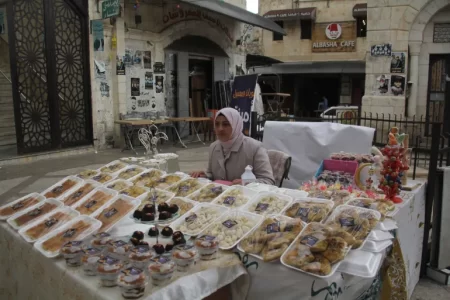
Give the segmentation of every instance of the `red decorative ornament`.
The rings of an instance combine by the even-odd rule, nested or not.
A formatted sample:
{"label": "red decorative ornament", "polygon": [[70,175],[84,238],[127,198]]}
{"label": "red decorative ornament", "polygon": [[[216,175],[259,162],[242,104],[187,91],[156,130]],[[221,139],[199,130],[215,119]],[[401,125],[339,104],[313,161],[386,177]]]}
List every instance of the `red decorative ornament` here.
{"label": "red decorative ornament", "polygon": [[388,145],[384,147],[381,151],[385,157],[385,159],[383,162],[383,168],[380,173],[383,176],[380,181],[379,188],[385,193],[385,198],[394,202],[395,203],[401,203],[402,199],[396,195],[400,194],[399,193],[401,188],[401,177],[404,176],[404,171],[410,169],[402,163],[402,159],[405,149],[397,144],[398,145]]}

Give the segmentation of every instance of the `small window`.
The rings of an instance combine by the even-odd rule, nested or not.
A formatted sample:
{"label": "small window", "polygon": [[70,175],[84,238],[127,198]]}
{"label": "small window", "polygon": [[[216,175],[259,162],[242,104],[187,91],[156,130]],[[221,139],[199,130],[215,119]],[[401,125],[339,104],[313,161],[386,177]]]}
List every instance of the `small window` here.
{"label": "small window", "polygon": [[301,29],[301,39],[312,39],[312,21],[310,20],[302,20],[300,21]]}
{"label": "small window", "polygon": [[[281,41],[283,40],[283,36],[282,34],[273,32],[273,41]],[[283,21],[275,21],[276,25],[277,24],[282,28],[284,28],[284,24]]]}
{"label": "small window", "polygon": [[367,35],[367,18],[358,18],[356,19],[357,25],[357,37],[366,37]]}

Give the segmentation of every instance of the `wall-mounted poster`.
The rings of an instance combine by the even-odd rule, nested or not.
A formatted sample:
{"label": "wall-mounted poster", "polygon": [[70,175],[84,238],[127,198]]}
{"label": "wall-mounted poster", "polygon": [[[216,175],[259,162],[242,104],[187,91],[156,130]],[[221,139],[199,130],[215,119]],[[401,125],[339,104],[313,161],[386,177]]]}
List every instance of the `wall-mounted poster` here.
{"label": "wall-mounted poster", "polygon": [[405,89],[405,78],[404,76],[396,75],[392,75],[391,78],[391,91],[394,96],[400,96],[404,95]]}
{"label": "wall-mounted poster", "polygon": [[145,89],[148,90],[152,90],[153,88],[153,73],[149,72],[146,72],[145,75]]}
{"label": "wall-mounted poster", "polygon": [[371,56],[391,56],[392,52],[392,45],[390,44],[381,44],[377,45],[372,45],[371,48]]}
{"label": "wall-mounted poster", "polygon": [[391,61],[391,73],[404,73],[405,71],[406,57],[406,53],[404,52],[392,52]]}
{"label": "wall-mounted poster", "polygon": [[140,79],[138,78],[131,78],[131,96],[140,96]]}
{"label": "wall-mounted poster", "polygon": [[155,76],[155,87],[156,93],[163,93],[164,79],[164,77],[162,76]]}
{"label": "wall-mounted poster", "polygon": [[163,63],[161,62],[155,62],[154,67],[153,65],[153,70],[155,74],[164,74],[165,72],[165,67]]}
{"label": "wall-mounted poster", "polygon": [[102,61],[94,60],[95,70],[95,78],[98,79],[106,79],[106,67],[104,62]]}
{"label": "wall-mounted poster", "polygon": [[374,95],[386,96],[390,94],[390,84],[389,86],[390,80],[390,75],[387,75],[383,74],[376,78],[373,88],[372,93]]}
{"label": "wall-mounted poster", "polygon": [[104,32],[103,21],[101,20],[92,20],[91,22],[94,45],[94,51],[104,51]]}
{"label": "wall-mounted poster", "polygon": [[125,65],[123,61],[123,58],[119,58],[119,56],[116,56],[116,75],[125,75]]}
{"label": "wall-mounted poster", "polygon": [[133,56],[133,64],[136,65],[141,65],[142,61],[142,52],[140,50],[136,50]]}
{"label": "wall-mounted poster", "polygon": [[123,58],[123,60],[124,64],[129,66],[130,65],[133,63],[133,57],[131,49],[125,49],[125,54]]}
{"label": "wall-mounted poster", "polygon": [[109,97],[110,95],[110,88],[108,84],[109,83],[104,82],[100,82],[100,88],[101,96],[104,97]]}
{"label": "wall-mounted poster", "polygon": [[152,68],[151,63],[151,51],[144,51],[143,59],[144,63],[144,68],[146,69],[150,69]]}

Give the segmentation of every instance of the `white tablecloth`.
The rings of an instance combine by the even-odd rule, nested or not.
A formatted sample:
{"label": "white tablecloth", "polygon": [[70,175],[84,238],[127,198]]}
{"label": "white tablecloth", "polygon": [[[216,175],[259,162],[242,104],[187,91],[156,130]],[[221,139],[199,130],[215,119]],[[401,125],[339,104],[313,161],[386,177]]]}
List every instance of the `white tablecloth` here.
{"label": "white tablecloth", "polygon": [[[265,263],[251,256],[246,256],[242,261],[248,265],[253,262],[258,262],[258,269],[254,264],[248,267],[252,283],[249,294],[248,300],[270,299],[297,300],[321,300],[325,299],[366,300],[377,294],[376,290],[380,288],[380,277],[368,278],[363,278],[338,272],[326,279],[315,277],[286,268],[280,263]],[[397,235],[401,246],[406,267],[406,281],[409,298],[419,279],[423,230],[422,226],[424,218],[425,192],[425,184],[423,184],[411,193],[404,193],[408,197],[395,217],[398,225]]]}
{"label": "white tablecloth", "polygon": [[[85,276],[80,267],[68,268],[63,258],[49,259],[44,256],[28,243],[3,221],[0,228],[0,299],[25,299],[60,300],[79,299],[85,300],[96,299],[100,300],[123,299],[119,287],[106,288],[100,286],[98,277]],[[198,272],[182,277],[182,273],[175,272],[173,283],[161,288],[153,287],[150,282],[147,286],[145,295],[142,299],[163,300],[184,299],[188,300],[195,299],[201,299],[212,294],[222,287],[230,284],[233,299],[245,300],[249,285],[249,278],[246,270],[233,253],[227,253],[217,260],[213,268],[209,268],[201,261],[192,268]]]}

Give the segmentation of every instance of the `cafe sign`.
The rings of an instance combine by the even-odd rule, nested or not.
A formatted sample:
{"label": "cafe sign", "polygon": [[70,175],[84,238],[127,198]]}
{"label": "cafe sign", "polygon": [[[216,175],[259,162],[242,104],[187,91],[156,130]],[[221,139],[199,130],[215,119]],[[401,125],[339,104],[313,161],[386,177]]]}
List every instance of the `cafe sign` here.
{"label": "cafe sign", "polygon": [[313,33],[312,46],[312,52],[351,52],[356,51],[356,29],[355,22],[342,22],[340,23],[316,23]]}
{"label": "cafe sign", "polygon": [[120,15],[120,0],[106,0],[102,2],[102,19],[105,19],[118,16]]}

